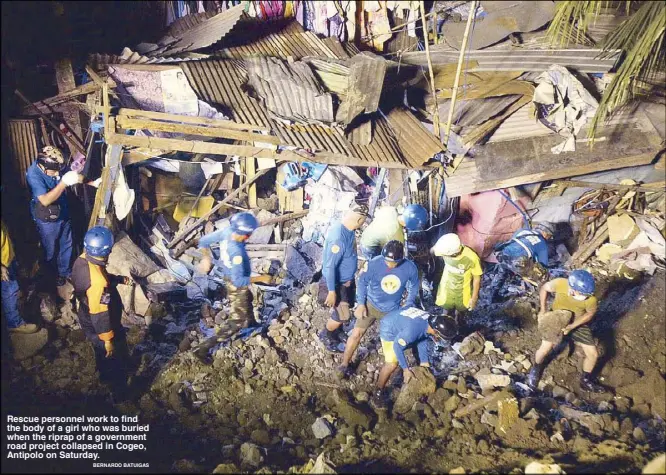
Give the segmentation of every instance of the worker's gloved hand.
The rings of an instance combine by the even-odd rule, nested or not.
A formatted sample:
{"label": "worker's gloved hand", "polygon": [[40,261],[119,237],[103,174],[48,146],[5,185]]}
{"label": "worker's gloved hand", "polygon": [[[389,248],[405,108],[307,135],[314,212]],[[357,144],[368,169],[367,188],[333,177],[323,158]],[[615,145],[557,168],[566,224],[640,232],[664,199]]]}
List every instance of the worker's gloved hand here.
{"label": "worker's gloved hand", "polygon": [[196,269],[199,273],[206,274],[208,274],[211,270],[213,266],[212,264],[212,260],[208,257],[203,257],[199,263],[197,264]]}
{"label": "worker's gloved hand", "polygon": [[112,356],[114,351],[114,345],[112,341],[110,340],[106,340],[108,341],[104,341],[104,346],[106,351],[106,355],[104,355],[108,358]]}
{"label": "worker's gloved hand", "polygon": [[414,375],[413,371],[409,368],[405,368],[403,371],[403,376],[404,384],[406,384],[411,380]]}
{"label": "worker's gloved hand", "polygon": [[367,317],[368,312],[367,311],[367,306],[363,304],[359,304],[355,310],[354,314],[357,319],[361,319]]}
{"label": "worker's gloved hand", "polygon": [[325,300],[324,304],[328,307],[334,307],[336,303],[337,299],[337,295],[335,291],[329,291]]}
{"label": "worker's gloved hand", "polygon": [[80,182],[80,175],[77,173],[73,171],[68,171],[68,172],[64,174],[61,180],[66,186],[72,186]]}
{"label": "worker's gloved hand", "polygon": [[7,267],[3,265],[1,267],[1,280],[4,282],[6,282],[10,280],[9,275],[9,271]]}

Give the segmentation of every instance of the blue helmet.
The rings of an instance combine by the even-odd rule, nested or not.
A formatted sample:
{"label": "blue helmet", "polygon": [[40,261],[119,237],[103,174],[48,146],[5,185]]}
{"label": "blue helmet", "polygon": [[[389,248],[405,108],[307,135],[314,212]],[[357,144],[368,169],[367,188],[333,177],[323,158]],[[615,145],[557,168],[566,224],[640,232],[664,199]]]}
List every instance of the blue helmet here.
{"label": "blue helmet", "polygon": [[247,212],[243,212],[233,215],[230,221],[230,224],[233,232],[237,234],[244,235],[249,235],[260,225],[255,217],[255,216]]}
{"label": "blue helmet", "polygon": [[428,218],[428,214],[426,210],[423,206],[417,204],[413,204],[405,207],[402,216],[406,228],[411,231],[420,230],[424,227],[426,223]]}
{"label": "blue helmet", "polygon": [[595,281],[593,275],[589,272],[585,270],[574,270],[570,275],[568,279],[568,283],[570,288],[582,294],[588,295],[592,295],[595,290]]}
{"label": "blue helmet", "polygon": [[96,257],[103,258],[108,257],[111,252],[114,242],[113,234],[111,232],[108,228],[101,226],[96,226],[88,230],[84,238],[84,247],[86,254],[92,257]]}

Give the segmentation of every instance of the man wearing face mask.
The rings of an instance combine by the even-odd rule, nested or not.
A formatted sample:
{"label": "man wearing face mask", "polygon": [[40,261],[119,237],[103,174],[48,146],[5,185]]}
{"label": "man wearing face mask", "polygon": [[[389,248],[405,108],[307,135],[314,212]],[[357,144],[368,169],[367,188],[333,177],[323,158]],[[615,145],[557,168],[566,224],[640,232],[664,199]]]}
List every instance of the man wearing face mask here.
{"label": "man wearing face mask", "polygon": [[[580,383],[581,389],[592,392],[604,392],[605,390],[602,386],[596,383],[592,375],[598,357],[598,353],[592,333],[588,325],[594,317],[597,310],[597,299],[593,294],[595,290],[595,282],[592,274],[584,270],[574,270],[567,279],[563,278],[554,279],[544,284],[540,290],[540,314],[547,312],[547,301],[549,293],[556,295],[551,310],[566,310],[571,312],[574,317],[573,321],[561,330],[564,335],[570,335],[576,345],[581,347],[585,355]],[[535,355],[535,363],[528,376],[528,383],[532,388],[536,388],[544,368],[544,360],[556,344],[543,340]]]}
{"label": "man wearing face mask", "polygon": [[66,171],[64,167],[64,158],[61,151],[54,147],[50,146],[44,148],[36,160],[28,169],[26,173],[27,182],[32,193],[31,212],[36,224],[45,256],[46,265],[55,273],[57,286],[65,285],[67,278],[71,275],[72,237],[72,231],[65,191],[67,187],[80,183],[82,178],[79,174],[73,171]]}

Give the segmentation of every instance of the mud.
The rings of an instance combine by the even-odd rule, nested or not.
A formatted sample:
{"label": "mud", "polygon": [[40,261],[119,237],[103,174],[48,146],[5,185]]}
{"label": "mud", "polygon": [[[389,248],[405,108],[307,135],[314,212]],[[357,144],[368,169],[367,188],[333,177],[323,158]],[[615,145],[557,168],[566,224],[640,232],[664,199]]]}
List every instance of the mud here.
{"label": "mud", "polygon": [[[130,327],[127,338],[133,355],[133,400],[117,405],[108,400],[108,389],[97,381],[92,351],[79,330],[50,328],[51,341],[40,354],[4,368],[3,375],[3,410],[39,413],[139,414],[142,423],[151,423],[149,454],[152,471],[227,471],[232,469],[286,471],[295,466],[301,467],[324,452],[339,472],[446,472],[462,466],[467,471],[511,472],[535,460],[559,464],[567,473],[637,472],[664,449],[664,373],[666,369],[666,348],[664,320],[664,274],[660,272],[643,283],[604,282],[599,313],[591,328],[600,341],[603,382],[614,387],[617,394],[593,395],[580,390],[578,383],[582,358],[565,343],[545,371],[539,392],[530,394],[522,386],[540,341],[536,319],[538,302],[536,294],[478,308],[468,318],[457,341],[477,330],[496,350],[460,357],[449,344],[436,347],[436,391],[416,392],[409,410],[376,413],[368,403],[381,364],[376,327],[365,334],[351,379],[340,383],[333,374],[342,357],[325,352],[315,336],[329,315],[308,297],[284,312],[265,331],[219,348],[208,366],[192,355],[200,338],[200,302],[168,306],[166,316],[154,319],[150,327]],[[510,377],[510,386],[482,391],[474,375],[481,370]],[[318,418],[326,418],[333,433],[318,440],[311,427]],[[399,371],[390,383],[396,402],[403,376]]]}

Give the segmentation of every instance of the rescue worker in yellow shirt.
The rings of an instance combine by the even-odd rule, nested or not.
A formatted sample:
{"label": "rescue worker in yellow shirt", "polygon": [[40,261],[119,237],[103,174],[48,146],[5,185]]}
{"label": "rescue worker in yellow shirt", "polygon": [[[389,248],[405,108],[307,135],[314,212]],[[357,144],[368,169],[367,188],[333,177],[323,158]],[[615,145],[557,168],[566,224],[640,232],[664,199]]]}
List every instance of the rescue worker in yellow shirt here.
{"label": "rescue worker in yellow shirt", "polygon": [[428,213],[421,205],[414,204],[406,206],[401,215],[394,206],[387,206],[377,209],[371,223],[367,227],[363,232],[359,243],[362,256],[368,260],[380,255],[384,247],[389,241],[396,240],[403,244],[405,243],[405,230],[412,231],[422,230],[428,220]]}
{"label": "rescue worker in yellow shirt", "polygon": [[127,351],[123,330],[120,323],[121,315],[121,300],[115,288],[117,284],[131,284],[132,280],[126,277],[111,275],[105,270],[114,242],[113,235],[107,227],[97,226],[89,229],[84,238],[84,253],[77,258],[73,266],[72,279],[75,295],[79,303],[77,312],[80,326],[93,348],[101,382],[110,384],[113,395],[122,398],[126,389],[126,375]]}
{"label": "rescue worker in yellow shirt", "polygon": [[445,266],[437,292],[436,305],[442,307],[449,312],[455,312],[455,318],[458,324],[462,315],[475,308],[478,300],[481,280],[483,272],[479,256],[472,249],[462,244],[458,236],[454,232],[441,236],[433,248],[433,254],[444,258]]}

